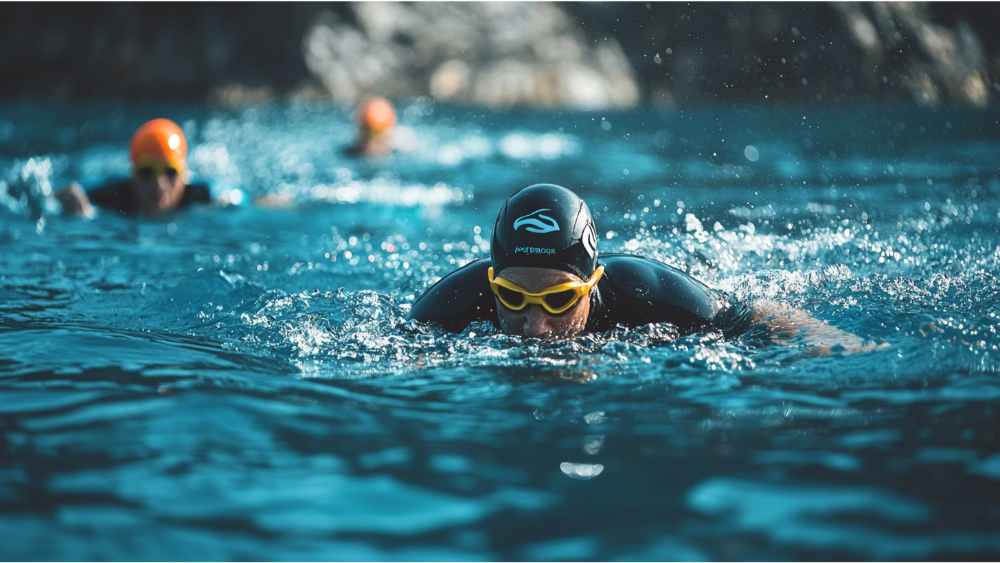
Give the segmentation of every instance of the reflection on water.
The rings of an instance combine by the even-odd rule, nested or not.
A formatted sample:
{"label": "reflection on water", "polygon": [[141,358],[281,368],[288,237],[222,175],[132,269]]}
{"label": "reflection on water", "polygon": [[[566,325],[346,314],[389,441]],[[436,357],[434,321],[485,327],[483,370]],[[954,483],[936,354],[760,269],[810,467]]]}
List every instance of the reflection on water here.
{"label": "reflection on water", "polygon": [[[0,543],[4,559],[995,559],[1000,552],[1000,452],[997,419],[1000,244],[995,110],[877,108],[642,110],[611,113],[487,114],[416,104],[399,109],[411,137],[402,153],[374,162],[351,161],[339,151],[353,139],[349,115],[329,106],[266,107],[231,113],[190,106],[6,106],[0,111],[0,530],[23,541]],[[798,305],[844,329],[892,346],[879,353],[812,358],[800,347],[768,346],[752,335],[726,342],[713,332],[681,337],[667,324],[555,342],[522,342],[481,323],[456,336],[404,320],[412,300],[445,273],[488,254],[492,224],[501,201],[516,188],[543,180],[579,190],[596,214],[603,252],[634,252],[669,262],[744,300],[766,298]],[[190,137],[192,170],[255,197],[280,194],[294,207],[197,210],[148,222],[106,215],[90,222],[59,218],[45,194],[73,178],[91,186],[128,168],[125,147],[134,127],[156,113],[172,116]]]}
{"label": "reflection on water", "polygon": [[928,558],[939,552],[996,551],[999,541],[994,537],[956,529],[938,536],[922,537],[897,533],[896,528],[900,526],[925,524],[932,520],[930,507],[873,487],[814,487],[778,486],[768,483],[745,482],[731,479],[715,479],[699,484],[686,499],[693,510],[706,515],[718,516],[725,522],[719,526],[732,529],[728,532],[746,532],[758,534],[778,545],[836,552],[861,542],[870,542],[867,552],[875,559],[911,559]]}

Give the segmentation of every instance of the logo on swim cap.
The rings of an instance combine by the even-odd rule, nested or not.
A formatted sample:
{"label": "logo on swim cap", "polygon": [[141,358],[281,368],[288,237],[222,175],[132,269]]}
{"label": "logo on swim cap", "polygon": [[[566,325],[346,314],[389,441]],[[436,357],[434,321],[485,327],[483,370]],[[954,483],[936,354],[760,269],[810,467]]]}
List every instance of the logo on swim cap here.
{"label": "logo on swim cap", "polygon": [[597,241],[595,229],[593,223],[589,223],[586,227],[582,237],[582,244],[590,256],[595,256],[597,249]]}
{"label": "logo on swim cap", "polygon": [[561,230],[559,226],[553,218],[540,214],[551,209],[543,208],[516,219],[513,224],[515,231],[524,225],[526,231],[534,233],[548,233]]}

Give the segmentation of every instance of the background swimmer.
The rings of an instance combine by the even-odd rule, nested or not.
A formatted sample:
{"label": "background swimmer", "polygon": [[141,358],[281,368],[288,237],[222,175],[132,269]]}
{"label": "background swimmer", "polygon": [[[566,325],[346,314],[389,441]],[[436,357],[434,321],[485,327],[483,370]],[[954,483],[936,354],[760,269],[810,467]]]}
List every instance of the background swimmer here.
{"label": "background swimmer", "polygon": [[389,155],[394,151],[393,134],[397,121],[396,113],[391,103],[381,97],[372,97],[359,104],[356,111],[355,118],[358,129],[358,136],[354,144],[346,150],[347,154],[369,157],[375,157]]}
{"label": "background swimmer", "polygon": [[[126,214],[160,215],[174,209],[186,208],[192,205],[212,203],[213,199],[209,185],[201,183],[189,183],[191,174],[187,166],[187,142],[183,132],[178,125],[169,119],[159,118],[145,123],[136,130],[131,141],[129,153],[132,166],[131,178],[112,182],[87,192],[76,181],[53,193],[62,205],[64,212],[86,217],[94,216],[94,205]],[[242,193],[236,190],[227,193],[220,203],[239,203]]]}

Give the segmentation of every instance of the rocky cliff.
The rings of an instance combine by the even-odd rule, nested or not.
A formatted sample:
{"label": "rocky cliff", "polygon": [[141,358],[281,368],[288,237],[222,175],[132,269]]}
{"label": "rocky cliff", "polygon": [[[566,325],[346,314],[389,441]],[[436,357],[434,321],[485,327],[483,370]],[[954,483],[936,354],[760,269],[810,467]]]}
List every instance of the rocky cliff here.
{"label": "rocky cliff", "polygon": [[618,37],[641,79],[644,95],[654,102],[719,100],[734,101],[778,100],[799,103],[834,103],[846,101],[913,101],[927,105],[944,101],[985,104],[1000,92],[1000,35],[993,30],[1000,20],[998,4],[885,2],[837,2],[833,3],[634,3],[573,6],[573,12],[592,30]]}
{"label": "rocky cliff", "polygon": [[633,68],[616,40],[590,42],[577,21],[556,3],[483,3],[364,3],[352,5],[355,23],[344,21],[332,12],[321,13],[304,38],[305,61],[311,72],[321,80],[335,100],[351,101],[372,92],[393,97],[427,95],[441,101],[496,107],[522,105],[587,109],[614,106],[632,106],[640,100]]}
{"label": "rocky cliff", "polygon": [[860,101],[956,102],[985,105],[1000,94],[1000,35],[992,31],[1000,17],[997,4],[903,3],[536,3],[82,4],[0,3],[0,99],[144,98],[205,101],[233,105],[262,103],[283,97],[325,99],[349,103],[373,92],[393,98],[424,96],[443,102],[491,107],[525,106],[588,109],[642,104],[745,102],[834,103]]}

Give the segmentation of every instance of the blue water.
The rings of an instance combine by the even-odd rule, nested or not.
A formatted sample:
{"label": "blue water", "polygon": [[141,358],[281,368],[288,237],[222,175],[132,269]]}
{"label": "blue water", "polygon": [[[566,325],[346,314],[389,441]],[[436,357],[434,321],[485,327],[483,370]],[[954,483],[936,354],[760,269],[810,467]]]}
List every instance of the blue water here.
{"label": "blue water", "polygon": [[[0,290],[0,558],[29,560],[426,559],[581,560],[1000,559],[1000,306],[1000,112],[996,109],[869,107],[821,108],[699,108],[597,113],[487,113],[437,106],[418,100],[399,106],[406,152],[375,162],[352,161],[338,151],[352,140],[350,111],[332,106],[273,106],[232,112],[198,106],[90,104],[0,105]],[[511,191],[534,182],[555,182],[581,192],[597,215],[602,252],[633,252],[666,261],[746,300],[766,298],[805,308],[821,319],[889,348],[860,355],[811,356],[805,343],[787,347],[699,334],[679,339],[668,324],[582,337],[563,343],[524,343],[477,325],[457,336],[404,320],[412,300],[448,271],[486,255],[496,210]],[[148,221],[104,215],[90,221],[59,217],[43,193],[76,178],[86,186],[128,171],[126,145],[136,125],[158,115],[174,118],[188,133],[193,171],[254,197],[280,194],[287,206],[200,209]]]}

